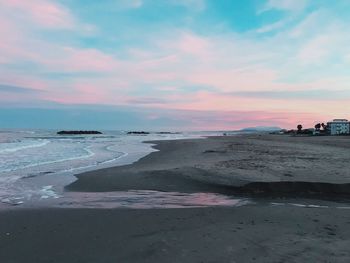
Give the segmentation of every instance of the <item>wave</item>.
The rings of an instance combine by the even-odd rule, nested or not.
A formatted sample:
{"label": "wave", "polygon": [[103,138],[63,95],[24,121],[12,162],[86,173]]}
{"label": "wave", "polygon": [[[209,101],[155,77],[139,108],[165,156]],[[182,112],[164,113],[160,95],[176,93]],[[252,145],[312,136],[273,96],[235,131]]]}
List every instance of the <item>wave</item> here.
{"label": "wave", "polygon": [[[9,198],[17,204],[23,201],[30,200],[36,196],[31,190],[37,192],[39,186],[42,186],[42,182],[47,183],[52,181],[55,187],[65,180],[72,180],[71,175],[78,172],[82,172],[119,165],[132,162],[149,153],[156,150],[149,144],[143,144],[144,138],[135,137],[131,138],[122,134],[118,136],[114,134],[104,136],[88,137],[58,137],[52,132],[45,131],[35,133],[35,136],[21,134],[17,132],[11,132],[0,136],[0,139],[4,142],[0,143],[0,200]],[[147,140],[164,139],[163,136],[155,135]],[[41,198],[52,197],[48,194],[43,194]],[[59,180],[61,175],[69,175]],[[27,179],[32,177],[39,177],[36,179]],[[18,201],[16,197],[22,197]]]}
{"label": "wave", "polygon": [[124,157],[128,156],[128,153],[118,152],[122,154],[121,155],[117,157],[103,161],[92,164],[91,164],[84,166],[76,167],[60,171],[57,173],[63,173],[76,171],[83,170],[99,166],[104,165],[110,163],[112,163]]}
{"label": "wave", "polygon": [[0,172],[10,172],[23,169],[39,166],[44,165],[58,163],[68,161],[83,159],[86,159],[91,157],[95,155],[95,153],[90,150],[91,149],[85,148],[84,149],[87,153],[86,155],[82,155],[73,157],[66,158],[53,160],[34,163],[28,165],[22,166],[17,167],[8,169],[0,170]]}
{"label": "wave", "polygon": [[[10,153],[19,151],[32,148],[37,148],[42,147],[46,145],[51,142],[48,140],[43,140],[38,142],[32,141],[31,142],[33,143],[30,144],[24,145],[23,146],[24,142],[17,143],[19,142],[4,143],[0,145],[0,153]],[[22,144],[22,146],[20,145],[17,144]]]}

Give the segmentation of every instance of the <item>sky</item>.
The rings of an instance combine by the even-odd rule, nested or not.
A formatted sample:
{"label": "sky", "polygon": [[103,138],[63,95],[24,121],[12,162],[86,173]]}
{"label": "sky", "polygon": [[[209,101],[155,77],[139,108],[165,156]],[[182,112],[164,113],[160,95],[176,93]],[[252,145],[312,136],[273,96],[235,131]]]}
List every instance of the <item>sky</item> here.
{"label": "sky", "polygon": [[350,118],[350,1],[343,0],[128,0],[0,0],[0,128],[61,128],[173,130],[231,130],[254,126],[278,126],[291,129],[301,122],[306,127],[335,118]]}

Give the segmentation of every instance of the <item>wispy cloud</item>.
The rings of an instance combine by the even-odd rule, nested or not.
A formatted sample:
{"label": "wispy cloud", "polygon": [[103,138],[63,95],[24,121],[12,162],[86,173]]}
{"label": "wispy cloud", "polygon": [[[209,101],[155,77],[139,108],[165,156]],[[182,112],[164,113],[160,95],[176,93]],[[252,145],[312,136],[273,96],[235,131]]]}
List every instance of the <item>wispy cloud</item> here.
{"label": "wispy cloud", "polygon": [[164,99],[148,97],[145,97],[141,98],[134,98],[127,101],[128,103],[132,104],[149,105],[166,104],[168,101]]}
{"label": "wispy cloud", "polygon": [[24,23],[29,21],[34,22],[43,27],[54,28],[72,28],[75,22],[73,16],[68,9],[54,1],[48,0],[33,0],[29,1],[13,0],[0,0],[0,6],[8,12],[5,12],[9,15],[24,19]]}
{"label": "wispy cloud", "polygon": [[244,97],[257,98],[264,98],[275,99],[302,100],[311,101],[309,100],[324,101],[325,104],[327,101],[338,100],[340,101],[345,100],[347,101],[350,100],[350,90],[320,90],[314,89],[316,90],[300,90],[268,91],[253,91],[247,92],[243,91],[239,92],[233,92],[228,95],[231,95]]}
{"label": "wispy cloud", "polygon": [[97,3],[96,7],[97,6],[103,6],[106,8],[115,8],[120,10],[131,9],[136,9],[141,8],[144,4],[144,0],[120,0],[118,1],[110,1],[103,3]]}
{"label": "wispy cloud", "polygon": [[267,11],[274,10],[278,10],[289,11],[298,12],[304,10],[307,6],[309,2],[309,0],[296,0],[298,1],[292,0],[268,0],[266,3],[258,12],[260,14]]}
{"label": "wispy cloud", "polygon": [[10,85],[4,84],[0,84],[0,92],[13,93],[20,93],[24,94],[29,93],[42,93],[43,91],[41,90],[29,88],[17,86]]}
{"label": "wispy cloud", "polygon": [[[336,16],[335,7],[329,8],[325,2],[313,4],[309,11],[309,1],[267,0],[262,8],[255,6],[246,14],[247,20],[240,23],[257,23],[246,25],[246,31],[238,31],[229,23],[233,20],[228,9],[217,13],[219,9],[216,2],[196,1],[124,1],[87,4],[82,11],[76,1],[35,0],[31,1],[10,1],[0,0],[0,72],[0,83],[9,83],[6,88],[0,86],[0,91],[8,93],[1,99],[15,101],[17,97],[7,94],[21,91],[11,87],[24,87],[46,91],[41,93],[28,95],[26,100],[50,101],[62,104],[119,105],[140,107],[164,112],[169,109],[183,115],[187,112],[214,112],[222,125],[226,125],[219,116],[235,112],[258,112],[249,116],[259,121],[258,113],[270,112],[265,116],[272,116],[274,112],[283,113],[286,118],[288,112],[296,112],[301,116],[325,116],[341,114],[348,107],[347,103],[350,79],[347,70],[350,66],[349,35],[345,33],[350,23],[346,16]],[[97,6],[105,13],[95,12]],[[24,101],[25,95],[17,100]],[[162,9],[155,12],[155,6]],[[239,114],[232,114],[237,119]]]}
{"label": "wispy cloud", "polygon": [[203,11],[206,7],[206,1],[204,0],[170,0],[170,3],[174,5],[184,6],[185,7],[194,10],[199,11]]}

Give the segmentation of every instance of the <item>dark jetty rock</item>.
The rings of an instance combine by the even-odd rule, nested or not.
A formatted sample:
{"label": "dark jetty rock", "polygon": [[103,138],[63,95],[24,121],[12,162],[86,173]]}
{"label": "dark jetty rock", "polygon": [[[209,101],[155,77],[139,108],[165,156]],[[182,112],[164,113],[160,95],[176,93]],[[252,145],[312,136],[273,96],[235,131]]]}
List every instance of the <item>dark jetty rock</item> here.
{"label": "dark jetty rock", "polygon": [[126,134],[137,134],[144,135],[151,134],[149,132],[141,131],[131,131]]}
{"label": "dark jetty rock", "polygon": [[60,131],[56,133],[59,135],[75,135],[90,134],[102,134],[102,132],[96,131],[81,131],[83,130],[78,131],[72,130],[74,131]]}

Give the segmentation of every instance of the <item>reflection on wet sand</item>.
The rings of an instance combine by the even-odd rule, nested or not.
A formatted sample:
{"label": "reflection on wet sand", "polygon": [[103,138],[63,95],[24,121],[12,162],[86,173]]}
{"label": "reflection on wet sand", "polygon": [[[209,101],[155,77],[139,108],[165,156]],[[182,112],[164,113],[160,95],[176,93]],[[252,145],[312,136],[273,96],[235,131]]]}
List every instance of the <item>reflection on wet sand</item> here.
{"label": "reflection on wet sand", "polygon": [[51,200],[53,206],[77,208],[135,208],[139,209],[162,208],[176,208],[197,207],[220,206],[239,206],[247,204],[249,202],[244,199],[231,198],[231,197],[213,193],[190,193],[166,192],[143,190],[131,190],[129,191],[94,193],[76,193],[68,192],[61,198],[55,200]]}

